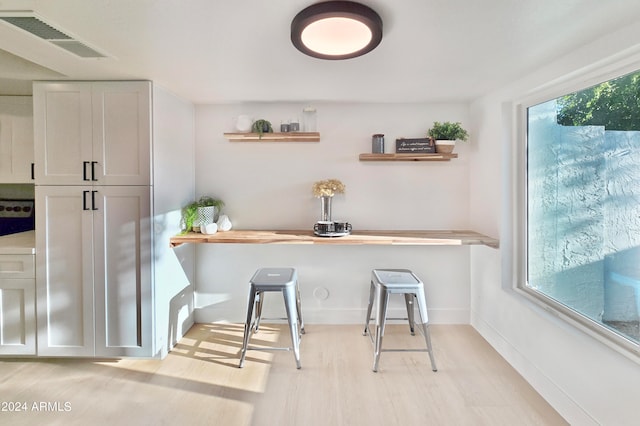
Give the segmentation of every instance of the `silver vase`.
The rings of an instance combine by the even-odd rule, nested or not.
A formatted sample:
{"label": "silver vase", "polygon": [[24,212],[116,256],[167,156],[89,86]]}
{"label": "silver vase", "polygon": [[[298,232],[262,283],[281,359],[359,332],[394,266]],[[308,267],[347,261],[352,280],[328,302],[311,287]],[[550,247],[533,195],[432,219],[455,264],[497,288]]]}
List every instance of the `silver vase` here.
{"label": "silver vase", "polygon": [[332,201],[332,197],[330,196],[322,196],[320,197],[321,203],[321,221],[331,221],[332,214],[331,209]]}

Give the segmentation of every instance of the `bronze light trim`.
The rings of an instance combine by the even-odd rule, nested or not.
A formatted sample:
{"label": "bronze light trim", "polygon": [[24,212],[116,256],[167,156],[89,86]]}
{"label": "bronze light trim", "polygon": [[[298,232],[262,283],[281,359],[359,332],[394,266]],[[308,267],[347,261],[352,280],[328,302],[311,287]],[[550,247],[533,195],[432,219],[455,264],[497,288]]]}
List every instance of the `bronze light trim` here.
{"label": "bronze light trim", "polygon": [[[351,1],[328,1],[314,4],[304,9],[295,16],[291,24],[291,41],[298,50],[305,54],[316,58],[330,60],[340,60],[353,58],[361,56],[373,50],[380,44],[383,34],[383,23],[381,17],[370,7]],[[353,28],[359,39],[348,40],[352,35],[344,33],[345,38],[341,38],[348,25],[349,32]],[[311,36],[315,45],[308,40]],[[314,38],[323,36],[322,40]],[[333,47],[326,48],[329,44]]]}

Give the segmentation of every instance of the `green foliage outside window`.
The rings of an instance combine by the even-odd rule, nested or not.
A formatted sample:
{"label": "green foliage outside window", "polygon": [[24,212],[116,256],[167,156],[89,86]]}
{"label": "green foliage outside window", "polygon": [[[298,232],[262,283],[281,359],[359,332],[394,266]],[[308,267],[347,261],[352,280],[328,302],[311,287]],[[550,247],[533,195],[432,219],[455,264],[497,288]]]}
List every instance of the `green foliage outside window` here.
{"label": "green foliage outside window", "polygon": [[640,130],[640,71],[622,77],[611,80],[581,91],[558,98],[558,107],[557,120],[558,124],[566,126],[582,126],[593,125],[604,126],[606,130]]}

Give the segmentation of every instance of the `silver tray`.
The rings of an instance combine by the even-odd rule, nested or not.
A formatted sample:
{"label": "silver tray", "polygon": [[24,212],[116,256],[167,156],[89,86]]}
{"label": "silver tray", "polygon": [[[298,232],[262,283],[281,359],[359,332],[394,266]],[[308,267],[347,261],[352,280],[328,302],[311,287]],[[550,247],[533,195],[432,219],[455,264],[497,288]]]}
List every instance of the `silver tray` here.
{"label": "silver tray", "polygon": [[317,236],[322,237],[338,237],[350,235],[351,232],[350,231],[342,232],[335,232],[323,233],[315,231],[314,230],[314,234]]}

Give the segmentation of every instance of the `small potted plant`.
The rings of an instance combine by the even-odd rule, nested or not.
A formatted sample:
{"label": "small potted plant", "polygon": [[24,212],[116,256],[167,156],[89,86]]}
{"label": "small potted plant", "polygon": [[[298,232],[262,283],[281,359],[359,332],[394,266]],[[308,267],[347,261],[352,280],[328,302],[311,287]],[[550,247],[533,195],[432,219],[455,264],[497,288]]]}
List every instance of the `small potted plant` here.
{"label": "small potted plant", "polygon": [[215,223],[218,219],[219,214],[224,204],[223,200],[215,199],[209,196],[202,196],[198,201],[198,217],[200,226],[207,225],[213,223]]}
{"label": "small potted plant", "polygon": [[185,233],[190,231],[194,231],[198,232],[202,223],[206,224],[216,222],[224,203],[222,200],[213,198],[208,196],[203,196],[198,201],[194,201],[185,206],[182,210],[182,232]]}
{"label": "small potted plant", "polygon": [[188,232],[194,230],[196,224],[198,220],[198,205],[197,201],[194,201],[183,207],[181,212],[182,216],[182,221],[181,225],[183,234]]}
{"label": "small potted plant", "polygon": [[257,119],[252,125],[252,132],[258,134],[260,139],[261,139],[263,134],[266,133],[272,133],[273,131],[272,125],[268,120],[262,119]]}
{"label": "small potted plant", "polygon": [[468,139],[468,133],[462,126],[460,122],[434,122],[432,127],[427,131],[427,136],[435,140],[436,148],[436,152],[441,153],[449,153],[453,152],[456,140],[465,141]]}

